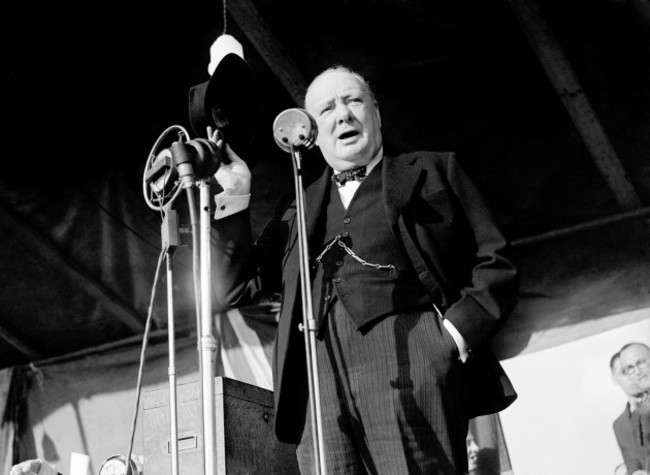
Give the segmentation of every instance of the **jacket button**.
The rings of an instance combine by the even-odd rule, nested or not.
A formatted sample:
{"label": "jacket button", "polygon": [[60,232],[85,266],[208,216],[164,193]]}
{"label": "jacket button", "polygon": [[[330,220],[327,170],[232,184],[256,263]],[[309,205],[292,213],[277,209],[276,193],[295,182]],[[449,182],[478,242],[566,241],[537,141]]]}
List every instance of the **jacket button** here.
{"label": "jacket button", "polygon": [[351,220],[349,217],[345,217],[347,218],[344,218],[343,222],[346,224],[348,224],[352,221]]}
{"label": "jacket button", "polygon": [[336,267],[337,266],[341,266],[343,265],[343,261],[339,260],[335,262]]}
{"label": "jacket button", "polygon": [[336,277],[331,280],[336,283],[337,283],[341,282],[341,278],[340,277]]}

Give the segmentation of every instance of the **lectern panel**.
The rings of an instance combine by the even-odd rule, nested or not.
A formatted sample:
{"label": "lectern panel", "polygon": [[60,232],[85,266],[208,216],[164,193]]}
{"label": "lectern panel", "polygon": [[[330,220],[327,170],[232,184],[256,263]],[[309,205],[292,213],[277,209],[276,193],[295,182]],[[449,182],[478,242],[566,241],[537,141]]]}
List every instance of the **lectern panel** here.
{"label": "lectern panel", "polygon": [[[278,442],[273,433],[274,408],[272,391],[224,377],[216,377],[215,382],[216,450],[215,461],[218,475],[253,474],[286,475],[299,474],[294,445]],[[143,425],[145,460],[144,473],[160,475],[171,475],[171,460],[169,388],[145,392],[143,406]],[[200,381],[177,386],[177,402],[179,470],[179,475],[203,475],[203,444]]]}

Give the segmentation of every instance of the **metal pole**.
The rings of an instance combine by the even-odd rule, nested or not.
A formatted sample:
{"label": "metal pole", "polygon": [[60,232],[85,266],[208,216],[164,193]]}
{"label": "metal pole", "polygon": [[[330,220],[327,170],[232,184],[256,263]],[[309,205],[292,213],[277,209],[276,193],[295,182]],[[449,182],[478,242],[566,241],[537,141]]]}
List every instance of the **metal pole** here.
{"label": "metal pole", "polygon": [[179,471],[178,458],[178,429],[176,379],[175,354],[175,336],[174,313],[173,288],[173,278],[171,262],[172,256],[170,252],[167,252],[166,260],[167,270],[167,297],[168,309],[168,341],[169,363],[168,371],[169,379],[169,396],[171,443],[171,465],[172,475],[178,475]]}
{"label": "metal pole", "polygon": [[215,388],[214,379],[217,342],[212,332],[213,324],[211,289],[211,260],[210,239],[211,223],[210,188],[206,179],[199,181],[200,201],[200,251],[201,260],[200,264],[201,290],[201,367],[204,449],[204,475],[216,475],[216,413]]}
{"label": "metal pole", "polygon": [[298,148],[291,146],[291,152],[294,168],[294,179],[297,211],[301,285],[303,314],[302,330],[304,334],[306,350],[312,429],[312,434],[316,472],[317,475],[326,474],[321,410],[320,399],[320,391],[316,350],[316,324],[313,314],[313,310],[308,250],[305,215],[304,198],[301,169],[301,155]]}

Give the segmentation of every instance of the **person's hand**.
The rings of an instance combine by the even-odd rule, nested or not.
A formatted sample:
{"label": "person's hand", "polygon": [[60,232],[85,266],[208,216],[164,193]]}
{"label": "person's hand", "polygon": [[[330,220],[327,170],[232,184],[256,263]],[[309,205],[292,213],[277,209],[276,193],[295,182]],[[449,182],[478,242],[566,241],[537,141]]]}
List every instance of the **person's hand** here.
{"label": "person's hand", "polygon": [[224,195],[240,196],[250,194],[251,173],[246,163],[232,150],[227,143],[223,146],[230,163],[226,163],[222,162],[219,168],[215,174],[215,178],[224,191]]}
{"label": "person's hand", "polygon": [[460,360],[464,363],[466,362],[470,355],[469,347],[463,337],[453,324],[447,319],[443,319],[443,323],[444,327],[454,340],[459,352],[459,356]]}
{"label": "person's hand", "polygon": [[39,459],[33,459],[16,464],[12,467],[9,475],[57,475],[57,471],[55,467]]}

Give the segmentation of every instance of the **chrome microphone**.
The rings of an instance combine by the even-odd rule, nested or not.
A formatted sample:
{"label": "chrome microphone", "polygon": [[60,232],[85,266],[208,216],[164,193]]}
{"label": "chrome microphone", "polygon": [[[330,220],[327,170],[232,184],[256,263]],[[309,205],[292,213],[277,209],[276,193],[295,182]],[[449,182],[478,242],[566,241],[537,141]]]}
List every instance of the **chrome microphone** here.
{"label": "chrome microphone", "polygon": [[314,146],[318,132],[316,123],[314,118],[303,109],[299,108],[291,108],[280,113],[276,118],[273,124],[273,134],[275,141],[280,148],[285,151],[291,153],[293,148],[303,147],[308,149]]}

